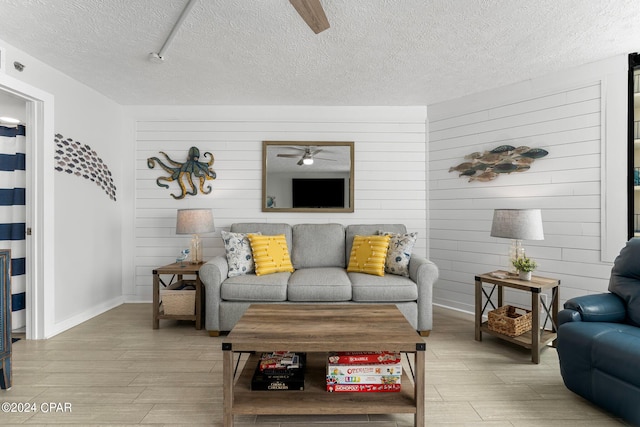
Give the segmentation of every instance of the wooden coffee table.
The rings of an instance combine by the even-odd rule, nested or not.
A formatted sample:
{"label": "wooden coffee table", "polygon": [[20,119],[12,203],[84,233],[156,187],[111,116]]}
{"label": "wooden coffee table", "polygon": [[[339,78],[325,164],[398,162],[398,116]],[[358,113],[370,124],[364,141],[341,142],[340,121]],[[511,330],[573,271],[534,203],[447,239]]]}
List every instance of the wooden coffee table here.
{"label": "wooden coffee table", "polygon": [[[415,426],[425,426],[425,342],[394,305],[365,305],[279,304],[255,304],[250,307],[222,343],[223,357],[223,372],[224,426],[233,426],[234,416],[241,414],[280,414],[303,415],[413,413]],[[395,351],[415,354],[414,380],[412,385],[406,373],[402,379],[402,390],[398,392],[358,393],[330,393],[326,391],[326,354],[330,351]],[[257,355],[251,356],[240,374],[234,378],[234,352],[268,352],[271,351],[307,352],[307,362],[304,391],[251,391],[251,378],[257,364]]]}

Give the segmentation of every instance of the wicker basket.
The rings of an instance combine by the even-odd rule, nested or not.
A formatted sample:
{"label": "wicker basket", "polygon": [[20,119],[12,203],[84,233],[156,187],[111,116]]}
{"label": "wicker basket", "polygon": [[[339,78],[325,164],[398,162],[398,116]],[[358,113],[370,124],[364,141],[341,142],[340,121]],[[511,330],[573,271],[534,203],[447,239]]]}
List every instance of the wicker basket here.
{"label": "wicker basket", "polygon": [[161,302],[165,315],[195,315],[195,288],[192,286],[186,286],[179,289],[169,289],[160,291]]}
{"label": "wicker basket", "polygon": [[531,310],[527,310],[522,308],[506,305],[493,310],[488,313],[488,328],[492,331],[500,333],[511,337],[515,337],[531,330],[532,326],[532,317]]}

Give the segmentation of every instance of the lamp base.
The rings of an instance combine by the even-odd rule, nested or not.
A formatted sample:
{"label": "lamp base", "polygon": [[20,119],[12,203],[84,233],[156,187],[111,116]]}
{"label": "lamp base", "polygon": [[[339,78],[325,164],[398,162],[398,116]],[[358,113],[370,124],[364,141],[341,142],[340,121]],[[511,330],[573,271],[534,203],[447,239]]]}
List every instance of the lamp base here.
{"label": "lamp base", "polygon": [[190,243],[190,264],[198,264],[202,263],[202,242],[197,234],[194,234],[192,239]]}
{"label": "lamp base", "polygon": [[518,273],[517,269],[513,266],[513,262],[517,259],[525,256],[525,251],[521,244],[521,240],[516,239],[512,239],[512,243],[509,249],[509,260],[508,271],[513,274],[517,274]]}

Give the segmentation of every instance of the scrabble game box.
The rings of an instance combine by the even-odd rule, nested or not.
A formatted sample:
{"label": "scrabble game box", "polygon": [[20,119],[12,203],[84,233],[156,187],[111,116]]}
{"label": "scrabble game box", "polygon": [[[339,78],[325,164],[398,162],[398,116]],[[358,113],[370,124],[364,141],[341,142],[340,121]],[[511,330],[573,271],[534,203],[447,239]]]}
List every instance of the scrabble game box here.
{"label": "scrabble game box", "polygon": [[328,359],[329,363],[334,364],[394,364],[401,363],[401,354],[397,352],[379,351],[381,352],[334,352],[329,354]]}

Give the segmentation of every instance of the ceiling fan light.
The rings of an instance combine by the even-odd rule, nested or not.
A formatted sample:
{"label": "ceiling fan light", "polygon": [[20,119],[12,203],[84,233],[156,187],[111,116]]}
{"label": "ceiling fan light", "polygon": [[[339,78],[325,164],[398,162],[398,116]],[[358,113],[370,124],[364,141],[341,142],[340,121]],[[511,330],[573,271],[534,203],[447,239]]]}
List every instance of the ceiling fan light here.
{"label": "ceiling fan light", "polygon": [[303,158],[303,164],[306,165],[312,165],[314,162],[313,158],[305,158],[307,157]]}

